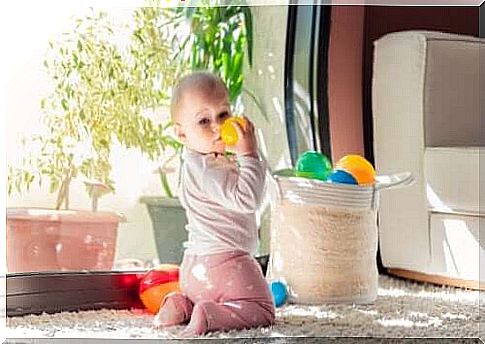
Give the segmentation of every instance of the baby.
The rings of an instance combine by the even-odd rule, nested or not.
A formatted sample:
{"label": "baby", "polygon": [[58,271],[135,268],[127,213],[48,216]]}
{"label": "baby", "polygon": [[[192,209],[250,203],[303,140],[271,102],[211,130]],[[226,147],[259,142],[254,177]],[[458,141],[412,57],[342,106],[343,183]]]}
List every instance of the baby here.
{"label": "baby", "polygon": [[172,293],[166,296],[154,321],[154,325],[162,327],[188,323],[182,335],[199,335],[211,331],[237,329],[272,325],[275,319],[275,310],[271,295],[260,266],[252,256],[257,247],[258,238],[255,212],[261,202],[265,178],[265,166],[258,156],[254,126],[247,118],[244,127],[234,124],[240,140],[230,149],[237,153],[237,163],[227,158],[224,154],[226,147],[220,136],[221,125],[231,114],[227,88],[220,78],[205,72],[196,72],[182,78],[176,87],[172,98],[171,113],[177,137],[184,145],[181,190],[180,199],[188,217],[188,240],[185,244],[184,258],[180,267],[180,284],[182,293]]}

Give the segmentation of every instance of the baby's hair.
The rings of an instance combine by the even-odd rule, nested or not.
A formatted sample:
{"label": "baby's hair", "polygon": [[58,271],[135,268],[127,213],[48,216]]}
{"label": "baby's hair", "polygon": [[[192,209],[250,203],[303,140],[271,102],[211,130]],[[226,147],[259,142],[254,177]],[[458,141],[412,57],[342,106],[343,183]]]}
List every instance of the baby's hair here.
{"label": "baby's hair", "polygon": [[211,93],[220,88],[227,94],[229,93],[227,88],[225,84],[222,79],[218,76],[212,73],[205,71],[197,71],[184,76],[178,82],[174,88],[172,93],[170,111],[172,121],[176,122],[177,108],[185,92],[191,89],[196,89],[200,90],[204,92]]}

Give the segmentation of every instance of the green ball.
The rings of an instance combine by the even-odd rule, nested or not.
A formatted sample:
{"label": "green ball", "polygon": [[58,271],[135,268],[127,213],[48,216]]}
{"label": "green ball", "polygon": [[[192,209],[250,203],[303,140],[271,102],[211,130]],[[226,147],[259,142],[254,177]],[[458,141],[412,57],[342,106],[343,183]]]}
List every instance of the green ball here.
{"label": "green ball", "polygon": [[325,181],[332,171],[332,165],[330,160],[324,155],[318,152],[314,151],[305,151],[299,158],[297,162],[295,174],[300,177],[320,180]]}

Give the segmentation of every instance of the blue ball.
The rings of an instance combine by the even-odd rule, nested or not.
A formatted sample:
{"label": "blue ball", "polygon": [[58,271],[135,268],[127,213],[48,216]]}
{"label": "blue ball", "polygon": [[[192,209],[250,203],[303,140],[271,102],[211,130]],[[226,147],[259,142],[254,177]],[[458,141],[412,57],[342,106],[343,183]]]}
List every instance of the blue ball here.
{"label": "blue ball", "polygon": [[287,296],[287,290],[286,286],[283,282],[279,281],[272,281],[270,284],[270,288],[275,306],[278,307],[282,305],[286,302]]}
{"label": "blue ball", "polygon": [[358,184],[355,178],[349,173],[343,170],[341,170],[337,169],[331,173],[327,180],[333,183],[339,183],[356,185]]}

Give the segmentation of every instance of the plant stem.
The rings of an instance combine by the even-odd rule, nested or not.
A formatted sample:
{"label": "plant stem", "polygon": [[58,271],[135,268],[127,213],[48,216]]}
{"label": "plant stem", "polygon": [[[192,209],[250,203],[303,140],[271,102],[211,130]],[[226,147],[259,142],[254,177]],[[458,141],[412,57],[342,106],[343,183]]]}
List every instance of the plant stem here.
{"label": "plant stem", "polygon": [[242,88],[242,89],[254,102],[260,112],[266,120],[267,121],[269,121],[265,110],[264,110],[263,106],[259,100],[257,98],[250,90],[245,87]]}
{"label": "plant stem", "polygon": [[173,198],[173,195],[170,188],[168,181],[167,174],[163,172],[160,171],[160,179],[165,193],[169,198]]}
{"label": "plant stem", "polygon": [[72,170],[69,170],[64,180],[62,181],[61,186],[59,190],[56,202],[56,210],[60,209],[63,203],[64,203],[66,211],[68,208],[69,210],[69,188],[72,178]]}
{"label": "plant stem", "polygon": [[94,195],[92,198],[92,211],[95,212],[98,210],[98,200],[99,196],[98,195]]}
{"label": "plant stem", "polygon": [[64,199],[65,209],[68,210],[69,208],[69,196],[70,186],[71,178],[71,174],[70,172],[66,181],[65,195]]}
{"label": "plant stem", "polygon": [[61,184],[58,194],[56,202],[56,206],[55,209],[58,210],[61,208],[63,201],[64,203],[65,191],[65,182],[64,180]]}

